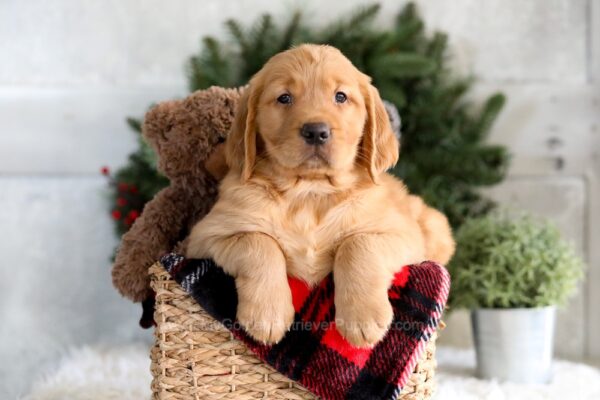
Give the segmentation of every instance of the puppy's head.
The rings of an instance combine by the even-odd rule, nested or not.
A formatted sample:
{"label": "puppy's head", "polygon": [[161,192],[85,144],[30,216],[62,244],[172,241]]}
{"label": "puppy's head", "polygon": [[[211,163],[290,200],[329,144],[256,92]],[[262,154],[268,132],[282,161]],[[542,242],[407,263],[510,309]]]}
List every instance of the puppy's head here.
{"label": "puppy's head", "polygon": [[369,77],[362,73],[338,50],[329,46],[303,45],[273,56],[252,79],[239,104],[232,130],[228,139],[226,153],[229,167],[239,172],[244,180],[251,178],[257,162],[267,162],[277,168],[286,170],[301,177],[332,176],[343,171],[351,171],[357,166],[366,170],[373,181],[383,172],[395,164],[398,157],[398,142],[391,128],[387,114],[377,90],[371,85]]}

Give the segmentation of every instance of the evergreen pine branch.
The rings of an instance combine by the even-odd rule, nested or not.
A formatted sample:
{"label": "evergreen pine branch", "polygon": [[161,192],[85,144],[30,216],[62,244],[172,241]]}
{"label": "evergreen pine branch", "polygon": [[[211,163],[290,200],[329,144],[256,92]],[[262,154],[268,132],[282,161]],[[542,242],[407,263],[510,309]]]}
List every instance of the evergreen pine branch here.
{"label": "evergreen pine branch", "polygon": [[385,99],[393,103],[396,107],[401,108],[405,106],[407,101],[406,96],[401,86],[393,83],[388,82],[387,85],[385,80],[378,80],[374,81],[375,85],[380,88],[380,96]]}
{"label": "evergreen pine branch", "polygon": [[447,45],[447,35],[436,31],[433,38],[428,43],[426,52],[428,56],[435,60],[439,64],[437,65],[442,65],[443,57],[446,51]]}
{"label": "evergreen pine branch", "polygon": [[239,22],[233,19],[230,19],[225,22],[225,25],[229,32],[231,36],[235,41],[244,54],[249,53],[251,49],[250,44],[246,38],[246,34],[243,29]]}
{"label": "evergreen pine branch", "polygon": [[282,51],[286,50],[292,46],[295,42],[295,40],[299,33],[302,17],[302,13],[297,10],[292,15],[290,21],[284,29],[281,35],[281,40],[278,47],[277,51]]}
{"label": "evergreen pine branch", "polygon": [[274,27],[271,14],[263,14],[248,33],[250,45],[254,54],[254,59],[248,61],[252,63],[257,63],[257,61],[261,61],[266,51],[267,43],[272,39]]}
{"label": "evergreen pine branch", "polygon": [[[473,80],[469,78],[463,78],[461,79],[456,79],[449,83],[445,84],[441,82],[436,82],[439,86],[439,103],[451,105],[454,107],[445,107],[445,114],[447,118],[450,118],[460,109],[463,102],[462,100],[473,84]],[[464,109],[459,111],[461,115],[465,113]]]}
{"label": "evergreen pine branch", "polygon": [[331,43],[342,42],[349,37],[353,38],[364,32],[380,10],[380,6],[377,2],[370,5],[361,7],[348,16],[343,17],[320,33],[321,41],[325,43]]}
{"label": "evergreen pine branch", "polygon": [[203,50],[199,55],[191,57],[188,63],[187,68],[189,85],[191,91],[207,88],[211,86],[222,86],[226,87],[233,86],[233,79],[230,61],[223,53],[221,44],[215,38],[208,36],[203,39]]}
{"label": "evergreen pine branch", "polygon": [[420,18],[416,17],[415,18],[407,19],[397,23],[395,28],[392,32],[394,43],[394,49],[407,52],[420,50],[424,27],[424,23]]}
{"label": "evergreen pine branch", "polygon": [[366,28],[374,19],[378,13],[381,7],[379,3],[373,3],[373,4],[365,6],[356,10],[355,12],[351,14],[347,21],[346,25],[349,27],[353,27],[353,26]]}
{"label": "evergreen pine branch", "polygon": [[492,126],[505,104],[506,100],[505,96],[503,94],[497,93],[488,98],[480,114],[474,125],[473,129],[469,132],[470,134],[469,140],[473,142],[482,140],[482,139],[487,137]]}
{"label": "evergreen pine branch", "polygon": [[369,68],[373,75],[380,76],[385,75],[390,78],[395,79],[412,78],[430,75],[435,70],[436,64],[428,58],[415,53],[406,53],[396,52],[383,55],[369,62]]}
{"label": "evergreen pine branch", "polygon": [[414,2],[408,2],[396,17],[396,26],[402,26],[408,24],[415,20],[420,21],[421,19],[417,11],[416,6]]}
{"label": "evergreen pine branch", "polygon": [[138,133],[141,133],[141,121],[138,119],[132,117],[128,117],[127,116],[126,121],[129,127],[133,130]]}
{"label": "evergreen pine branch", "polygon": [[237,61],[242,65],[238,67],[240,76],[243,79],[248,79],[251,74],[248,64],[252,63],[253,53],[252,45],[246,37],[246,33],[238,21],[232,19],[228,19],[225,24],[238,49],[238,57],[241,59]]}
{"label": "evergreen pine branch", "polygon": [[245,76],[249,77],[259,70],[270,57],[272,55],[278,51],[275,44],[276,40],[275,27],[273,23],[272,16],[269,14],[263,14],[249,32],[249,41],[251,49],[252,49],[250,58],[245,60],[246,64],[245,72]]}

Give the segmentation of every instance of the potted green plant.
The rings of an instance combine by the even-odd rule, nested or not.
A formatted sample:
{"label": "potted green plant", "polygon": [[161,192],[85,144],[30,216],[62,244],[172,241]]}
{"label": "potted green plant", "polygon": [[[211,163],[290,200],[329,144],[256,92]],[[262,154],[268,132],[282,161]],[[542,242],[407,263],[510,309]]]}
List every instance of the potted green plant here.
{"label": "potted green plant", "polygon": [[452,278],[452,289],[449,303],[451,307],[470,309],[477,360],[477,372],[480,377],[518,382],[539,383],[547,382],[550,378],[556,306],[563,305],[576,290],[578,282],[583,275],[583,261],[576,255],[572,246],[562,238],[557,228],[547,220],[538,219],[526,214],[511,217],[505,213],[493,213],[486,216],[470,219],[456,232],[457,252],[448,267]]}

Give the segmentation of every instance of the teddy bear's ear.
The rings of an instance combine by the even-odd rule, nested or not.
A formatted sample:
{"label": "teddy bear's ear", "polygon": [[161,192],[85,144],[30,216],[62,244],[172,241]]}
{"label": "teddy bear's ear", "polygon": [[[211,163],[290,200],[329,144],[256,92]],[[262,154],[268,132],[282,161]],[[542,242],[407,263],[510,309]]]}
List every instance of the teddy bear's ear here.
{"label": "teddy bear's ear", "polygon": [[237,89],[227,89],[216,87],[212,87],[208,89],[197,91],[184,99],[164,102],[152,108],[146,115],[143,126],[143,133],[144,137],[158,155],[158,169],[170,178],[185,175],[197,176],[205,172],[204,163],[218,144],[224,141],[231,128],[235,110],[241,91]]}
{"label": "teddy bear's ear", "polygon": [[142,128],[142,133],[145,140],[156,152],[160,156],[161,153],[164,146],[169,144],[167,138],[174,124],[174,115],[181,106],[182,100],[175,100],[173,101],[166,101],[152,107],[145,115]]}

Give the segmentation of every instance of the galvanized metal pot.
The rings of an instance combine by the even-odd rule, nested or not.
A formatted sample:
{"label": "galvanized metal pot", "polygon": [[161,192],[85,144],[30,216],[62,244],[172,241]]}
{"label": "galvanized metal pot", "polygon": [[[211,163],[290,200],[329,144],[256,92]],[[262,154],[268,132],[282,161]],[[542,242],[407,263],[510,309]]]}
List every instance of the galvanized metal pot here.
{"label": "galvanized metal pot", "polygon": [[538,308],[492,309],[479,309],[472,311],[471,316],[477,359],[477,373],[480,378],[523,383],[547,383],[551,378],[551,367],[556,307],[551,306]]}

